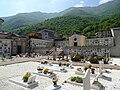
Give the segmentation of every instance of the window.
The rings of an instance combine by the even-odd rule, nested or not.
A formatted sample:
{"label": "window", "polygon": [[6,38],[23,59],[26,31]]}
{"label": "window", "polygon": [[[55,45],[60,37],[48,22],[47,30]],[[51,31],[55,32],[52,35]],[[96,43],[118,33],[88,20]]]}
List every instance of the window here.
{"label": "window", "polygon": [[78,38],[74,38],[74,41],[78,40],[76,39]]}
{"label": "window", "polygon": [[7,44],[4,44],[4,46],[7,46]]}

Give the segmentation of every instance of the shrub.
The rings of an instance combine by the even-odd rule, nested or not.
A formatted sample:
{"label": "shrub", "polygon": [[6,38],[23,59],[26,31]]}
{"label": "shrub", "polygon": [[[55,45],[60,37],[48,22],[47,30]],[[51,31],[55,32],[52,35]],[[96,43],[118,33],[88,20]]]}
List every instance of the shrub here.
{"label": "shrub", "polygon": [[62,65],[62,63],[60,61],[59,64],[60,68]]}
{"label": "shrub", "polygon": [[45,61],[44,60],[44,64],[47,64],[49,62]]}
{"label": "shrub", "polygon": [[78,55],[75,55],[71,56],[71,60],[74,61],[80,61],[82,57],[81,56],[77,54]]}
{"label": "shrub", "polygon": [[90,62],[94,64],[98,64],[99,62],[99,61],[95,55],[93,58],[92,56],[89,60]]}
{"label": "shrub", "polygon": [[77,77],[76,80],[77,83],[83,83],[83,79],[81,77]]}
{"label": "shrub", "polygon": [[64,66],[66,66],[66,63],[63,63],[65,64],[61,64]]}
{"label": "shrub", "polygon": [[73,76],[75,77],[71,77],[71,81],[74,81],[78,83],[83,83],[83,79],[82,78],[78,76]]}
{"label": "shrub", "polygon": [[106,57],[100,56],[96,56],[97,60],[101,61],[101,60],[105,58]]}
{"label": "shrub", "polygon": [[75,81],[77,77],[71,77],[71,81]]}
{"label": "shrub", "polygon": [[68,63],[66,64],[67,68],[70,64]]}

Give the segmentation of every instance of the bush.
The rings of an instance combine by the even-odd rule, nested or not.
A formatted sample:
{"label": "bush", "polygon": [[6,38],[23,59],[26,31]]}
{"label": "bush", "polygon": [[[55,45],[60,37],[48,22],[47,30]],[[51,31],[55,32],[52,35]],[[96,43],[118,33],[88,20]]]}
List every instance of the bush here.
{"label": "bush", "polygon": [[95,57],[91,57],[89,61],[91,62],[89,63],[98,64],[99,64],[99,61],[96,56]]}
{"label": "bush", "polygon": [[77,83],[83,83],[83,79],[81,77],[77,77],[76,80]]}
{"label": "bush", "polygon": [[75,81],[77,77],[71,77],[71,81]]}
{"label": "bush", "polygon": [[62,65],[62,63],[60,61],[59,64],[60,68]]}
{"label": "bush", "polygon": [[71,60],[74,61],[80,61],[83,57],[77,54],[78,55],[75,55],[71,56]]}
{"label": "bush", "polygon": [[70,64],[68,63],[66,64],[67,68]]}
{"label": "bush", "polygon": [[102,61],[102,59],[106,58],[102,56],[96,56],[97,60]]}
{"label": "bush", "polygon": [[66,63],[63,63],[65,64],[61,64],[64,66],[66,66]]}
{"label": "bush", "polygon": [[75,77],[71,77],[71,81],[74,81],[78,83],[83,83],[83,79],[82,78],[78,76],[73,76]]}
{"label": "bush", "polygon": [[49,62],[45,61],[44,60],[44,64],[47,64]]}

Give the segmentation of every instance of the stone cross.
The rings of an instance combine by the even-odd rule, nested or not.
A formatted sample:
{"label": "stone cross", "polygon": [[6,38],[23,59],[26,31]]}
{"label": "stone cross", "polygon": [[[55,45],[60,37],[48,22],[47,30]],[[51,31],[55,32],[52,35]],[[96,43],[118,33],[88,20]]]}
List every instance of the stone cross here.
{"label": "stone cross", "polygon": [[87,70],[83,78],[83,90],[90,90],[90,69],[87,69]]}

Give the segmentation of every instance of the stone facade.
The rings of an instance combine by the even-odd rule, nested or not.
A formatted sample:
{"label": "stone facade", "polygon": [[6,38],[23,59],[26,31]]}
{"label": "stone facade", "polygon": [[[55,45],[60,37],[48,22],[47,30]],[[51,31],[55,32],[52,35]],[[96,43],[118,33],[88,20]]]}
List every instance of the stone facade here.
{"label": "stone facade", "polygon": [[95,33],[97,34],[95,35],[99,38],[112,37],[112,34],[110,30],[104,30],[100,32]]}
{"label": "stone facade", "polygon": [[111,30],[114,40],[114,45],[111,49],[111,56],[113,56],[120,57],[120,28],[112,28]]}
{"label": "stone facade", "polygon": [[13,39],[12,40],[12,55],[15,55],[28,52],[29,46],[29,40],[27,38],[17,37]]}
{"label": "stone facade", "polygon": [[113,46],[114,45],[113,42],[113,37],[106,37],[104,38],[98,38],[86,39],[86,45],[89,46]]}
{"label": "stone facade", "polygon": [[113,41],[113,37],[96,38],[89,39],[88,40],[86,36],[80,35],[75,34],[70,37],[69,38],[69,43],[67,47],[65,49],[64,47],[64,52],[69,55],[76,54],[87,56],[91,56],[95,55],[102,56],[110,56],[110,49],[113,45],[114,39]]}
{"label": "stone facade", "polygon": [[69,38],[69,46],[85,46],[86,42],[86,37],[82,35],[75,34],[70,37]]}
{"label": "stone facade", "polygon": [[46,40],[53,40],[58,38],[58,36],[56,32],[52,30],[46,29],[44,29],[40,31],[37,33],[41,34],[41,39]]}
{"label": "stone facade", "polygon": [[9,58],[11,55],[11,43],[12,39],[0,39],[0,57],[3,57],[6,58],[4,57]]}
{"label": "stone facade", "polygon": [[3,32],[1,29],[1,24],[2,24],[4,20],[0,19],[0,32],[1,30],[0,35],[0,57],[4,57],[8,58],[12,55],[15,55],[28,52],[28,47],[29,47],[28,43],[29,41],[26,37],[22,37],[18,35],[14,34],[10,32]]}
{"label": "stone facade", "polygon": [[30,44],[32,52],[39,53],[43,55],[45,55],[47,51],[48,51],[52,48],[53,44],[53,41],[46,40],[40,39],[31,38],[30,40]]}

